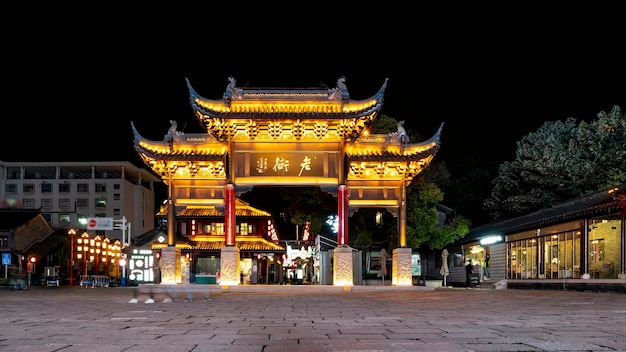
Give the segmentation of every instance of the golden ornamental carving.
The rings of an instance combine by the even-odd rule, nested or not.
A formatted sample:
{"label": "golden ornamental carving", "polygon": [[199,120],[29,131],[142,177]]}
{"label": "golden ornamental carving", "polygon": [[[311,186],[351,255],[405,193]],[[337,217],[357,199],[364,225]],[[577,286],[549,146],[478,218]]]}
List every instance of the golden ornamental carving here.
{"label": "golden ornamental carving", "polygon": [[282,124],[279,122],[268,123],[268,132],[271,138],[276,139],[280,138],[282,134]]}
{"label": "golden ornamental carving", "polygon": [[321,138],[326,138],[328,133],[328,125],[327,123],[317,122],[314,127],[314,133],[316,137],[316,138],[323,139]]}
{"label": "golden ornamental carving", "polygon": [[251,119],[250,119],[248,125],[247,123],[246,130],[247,136],[251,139],[256,139],[257,136],[259,131],[259,128],[255,121],[254,121]]}
{"label": "golden ornamental carving", "polygon": [[292,125],[292,134],[294,138],[301,139],[304,134],[305,128],[304,126],[299,119]]}

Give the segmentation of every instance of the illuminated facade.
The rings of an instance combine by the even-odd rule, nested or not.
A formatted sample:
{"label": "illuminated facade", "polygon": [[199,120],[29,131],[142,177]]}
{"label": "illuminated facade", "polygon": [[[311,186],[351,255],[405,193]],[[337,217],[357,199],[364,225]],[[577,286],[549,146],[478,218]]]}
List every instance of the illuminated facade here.
{"label": "illuminated facade", "polygon": [[[386,208],[398,218],[399,238],[398,248],[393,253],[393,285],[411,285],[411,249],[406,247],[405,225],[406,221],[405,188],[431,162],[439,148],[440,128],[431,139],[411,144],[400,121],[397,132],[387,135],[370,135],[368,131],[381,109],[387,80],[372,97],[362,100],[352,100],[341,76],[333,89],[291,89],[239,88],[232,76],[222,99],[208,99],[199,95],[187,81],[192,110],[206,133],[188,134],[178,131],[175,120],[162,141],[149,140],[140,135],[133,125],[135,149],[146,164],[159,175],[168,186],[168,247],[163,249],[163,261],[169,255],[177,258],[181,253],[174,248],[176,215],[188,207],[224,207],[224,246],[221,251],[222,285],[235,285],[239,283],[239,250],[236,244],[235,197],[255,186],[283,185],[318,186],[337,197],[339,226],[333,266],[334,285],[352,285],[352,255],[347,243],[347,222],[350,214],[362,207]],[[174,283],[181,270],[173,268],[179,262],[175,258],[167,270],[174,274],[161,273],[166,277],[161,283]]]}

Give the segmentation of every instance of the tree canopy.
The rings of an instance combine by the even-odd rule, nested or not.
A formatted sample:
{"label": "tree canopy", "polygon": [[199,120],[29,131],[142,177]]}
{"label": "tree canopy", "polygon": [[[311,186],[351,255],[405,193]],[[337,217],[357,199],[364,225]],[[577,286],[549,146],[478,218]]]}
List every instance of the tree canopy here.
{"label": "tree canopy", "polygon": [[569,118],[564,121],[545,122],[537,131],[530,133],[517,142],[516,156],[514,160],[505,162],[499,166],[490,197],[483,203],[493,220],[510,218],[548,207],[556,203],[618,185],[626,181],[626,118],[619,106],[614,106],[610,113],[600,112],[595,120],[588,122],[578,122],[573,118]]}

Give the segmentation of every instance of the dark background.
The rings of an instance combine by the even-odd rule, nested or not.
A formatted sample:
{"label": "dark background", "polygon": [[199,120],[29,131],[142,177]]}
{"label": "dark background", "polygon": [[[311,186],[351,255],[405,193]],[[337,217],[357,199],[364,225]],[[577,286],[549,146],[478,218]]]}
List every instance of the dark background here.
{"label": "dark background", "polygon": [[567,119],[592,120],[600,110],[609,112],[615,104],[626,110],[626,71],[623,58],[624,41],[623,20],[615,8],[519,9],[512,10],[467,8],[415,9],[382,5],[364,13],[348,14],[339,9],[313,8],[280,14],[267,7],[257,9],[227,7],[229,11],[153,8],[150,15],[138,9],[105,8],[72,16],[62,11],[50,17],[44,8],[11,14],[16,24],[6,32],[3,44],[3,124],[0,152],[1,161],[129,161],[143,166],[133,148],[131,120],[145,138],[161,140],[174,119],[185,133],[202,131],[190,108],[186,77],[198,94],[211,99],[220,99],[231,75],[241,87],[334,87],[339,76],[345,76],[351,99],[369,99],[389,78],[382,113],[404,122],[406,127],[429,139],[444,122],[441,148],[435,160],[450,162],[468,157],[484,158],[494,164],[513,159],[517,140],[540,127],[544,122]]}

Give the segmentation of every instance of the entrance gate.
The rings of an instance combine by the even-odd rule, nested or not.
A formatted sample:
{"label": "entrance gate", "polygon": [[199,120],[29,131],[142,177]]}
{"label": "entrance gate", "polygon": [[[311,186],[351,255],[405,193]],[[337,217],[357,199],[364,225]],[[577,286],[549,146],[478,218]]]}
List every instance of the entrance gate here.
{"label": "entrance gate", "polygon": [[206,133],[188,134],[178,130],[175,120],[162,141],[149,140],[140,135],[133,124],[135,149],[147,166],[160,175],[168,187],[168,247],[162,249],[162,284],[180,282],[180,253],[175,244],[176,210],[187,207],[218,206],[224,208],[224,228],[225,244],[221,250],[221,285],[236,285],[240,284],[239,250],[235,244],[235,196],[258,186],[318,186],[338,198],[338,245],[333,254],[333,285],[353,286],[352,250],[348,245],[347,223],[350,215],[361,207],[385,208],[398,219],[398,246],[393,253],[392,285],[412,285],[411,264],[411,248],[406,248],[406,224],[405,187],[431,162],[439,148],[442,125],[431,139],[417,143],[411,143],[400,121],[397,131],[388,135],[371,135],[368,130],[381,110],[387,79],[376,94],[364,100],[351,100],[343,77],[339,77],[335,89],[291,89],[239,88],[232,76],[229,83],[221,99],[209,99],[199,96],[187,80],[192,110]]}

